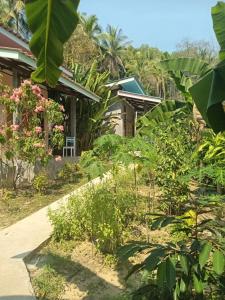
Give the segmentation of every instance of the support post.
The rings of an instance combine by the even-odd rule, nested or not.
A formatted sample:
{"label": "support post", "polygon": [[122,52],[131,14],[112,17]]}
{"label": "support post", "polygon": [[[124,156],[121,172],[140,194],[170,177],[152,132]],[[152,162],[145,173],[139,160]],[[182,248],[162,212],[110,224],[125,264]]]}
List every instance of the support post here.
{"label": "support post", "polygon": [[72,97],[70,99],[70,127],[71,137],[75,137],[75,150],[74,157],[76,154],[76,98]]}

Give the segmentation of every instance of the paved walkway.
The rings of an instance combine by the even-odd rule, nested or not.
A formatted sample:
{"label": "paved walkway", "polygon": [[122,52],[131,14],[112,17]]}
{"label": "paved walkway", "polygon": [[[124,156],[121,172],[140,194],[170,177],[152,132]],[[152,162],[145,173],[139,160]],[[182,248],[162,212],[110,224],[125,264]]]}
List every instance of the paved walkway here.
{"label": "paved walkway", "polygon": [[55,210],[60,206],[66,203],[71,196],[82,192],[89,186],[99,184],[101,180],[98,178],[91,182],[75,190],[75,191],[50,205],[44,208],[24,219],[11,226],[0,231],[0,300],[35,300],[33,289],[31,285],[30,278],[25,264],[24,259],[42,244],[51,237],[52,228],[47,215],[49,209]]}

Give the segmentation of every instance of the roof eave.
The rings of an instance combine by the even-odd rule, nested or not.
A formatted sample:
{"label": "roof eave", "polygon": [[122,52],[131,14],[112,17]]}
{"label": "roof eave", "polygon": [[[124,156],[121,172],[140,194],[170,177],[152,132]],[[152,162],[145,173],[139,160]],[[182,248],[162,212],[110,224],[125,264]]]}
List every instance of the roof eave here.
{"label": "roof eave", "polygon": [[[36,64],[35,60],[21,52],[13,49],[1,49],[0,47],[0,57],[12,59],[16,60],[21,61],[24,63],[25,63],[34,69],[36,68]],[[70,80],[62,76],[59,78],[59,82],[70,88],[86,97],[90,99],[98,102],[100,101],[100,97],[88,90],[81,85]]]}

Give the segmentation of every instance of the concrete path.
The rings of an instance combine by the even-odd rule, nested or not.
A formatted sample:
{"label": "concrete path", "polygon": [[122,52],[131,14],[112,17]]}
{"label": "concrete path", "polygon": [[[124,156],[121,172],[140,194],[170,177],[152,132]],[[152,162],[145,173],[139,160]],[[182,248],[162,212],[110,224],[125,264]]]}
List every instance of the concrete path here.
{"label": "concrete path", "polygon": [[[31,284],[30,279],[24,260],[30,254],[42,244],[50,238],[52,232],[52,228],[48,218],[48,210],[50,209],[54,210],[66,203],[71,196],[81,193],[88,187],[98,184],[102,181],[98,178],[85,185],[75,190],[75,191],[50,205],[29,216],[13,225],[0,231],[0,300],[36,300]],[[104,178],[108,178],[108,175]]]}

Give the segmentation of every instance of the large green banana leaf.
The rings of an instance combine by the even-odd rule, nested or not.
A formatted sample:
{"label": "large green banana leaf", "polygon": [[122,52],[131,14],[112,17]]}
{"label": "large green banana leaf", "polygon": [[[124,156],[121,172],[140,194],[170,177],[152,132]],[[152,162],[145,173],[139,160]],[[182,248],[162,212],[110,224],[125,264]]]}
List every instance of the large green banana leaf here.
{"label": "large green banana leaf", "polygon": [[172,72],[175,74],[177,74],[177,72],[181,72],[183,73],[185,72],[190,74],[191,75],[198,75],[200,76],[206,73],[209,69],[209,65],[203,61],[197,58],[189,58],[185,57],[187,58],[182,58],[170,59],[162,61],[161,62],[162,67],[167,71]]}
{"label": "large green banana leaf", "polygon": [[225,91],[225,2],[218,2],[216,6],[212,8],[212,15],[215,33],[219,43],[221,47],[220,56],[221,62],[206,75],[190,89],[191,94],[195,102],[197,107],[205,120],[212,129],[217,133],[221,131],[225,131],[225,113],[224,109]]}
{"label": "large green banana leaf", "polygon": [[217,39],[218,42],[221,48],[220,53],[220,59],[223,60],[225,59],[225,17],[225,3],[221,1],[217,3],[217,5],[212,8],[212,15],[214,31],[216,35]]}
{"label": "large green banana leaf", "polygon": [[190,91],[198,109],[205,120],[210,127],[217,133],[221,131],[225,131],[225,113],[223,103],[225,99],[225,61],[220,63],[198,82],[198,83],[191,87]]}
{"label": "large green banana leaf", "polygon": [[63,48],[64,44],[69,38],[73,32],[78,22],[77,8],[80,0],[26,0],[26,14],[29,27],[33,35],[30,44],[30,49],[37,59],[37,69],[32,74],[32,78],[33,80],[41,83],[46,82],[51,86],[55,86],[61,73],[59,68],[63,62]]}
{"label": "large green banana leaf", "polygon": [[165,122],[173,117],[175,117],[179,114],[183,112],[186,112],[191,111],[191,106],[184,102],[179,101],[175,100],[166,100],[157,105],[157,106],[140,118],[137,125],[139,133],[144,133],[146,128],[148,133],[150,130],[148,129],[153,128],[155,128],[159,123],[164,122]]}
{"label": "large green banana leaf", "polygon": [[170,75],[173,78],[177,88],[183,95],[186,101],[192,103],[192,98],[189,89],[193,84],[192,79],[193,76],[201,76],[207,72],[210,68],[208,64],[201,60],[197,58],[178,58],[174,59],[168,59],[160,62],[161,65]]}

